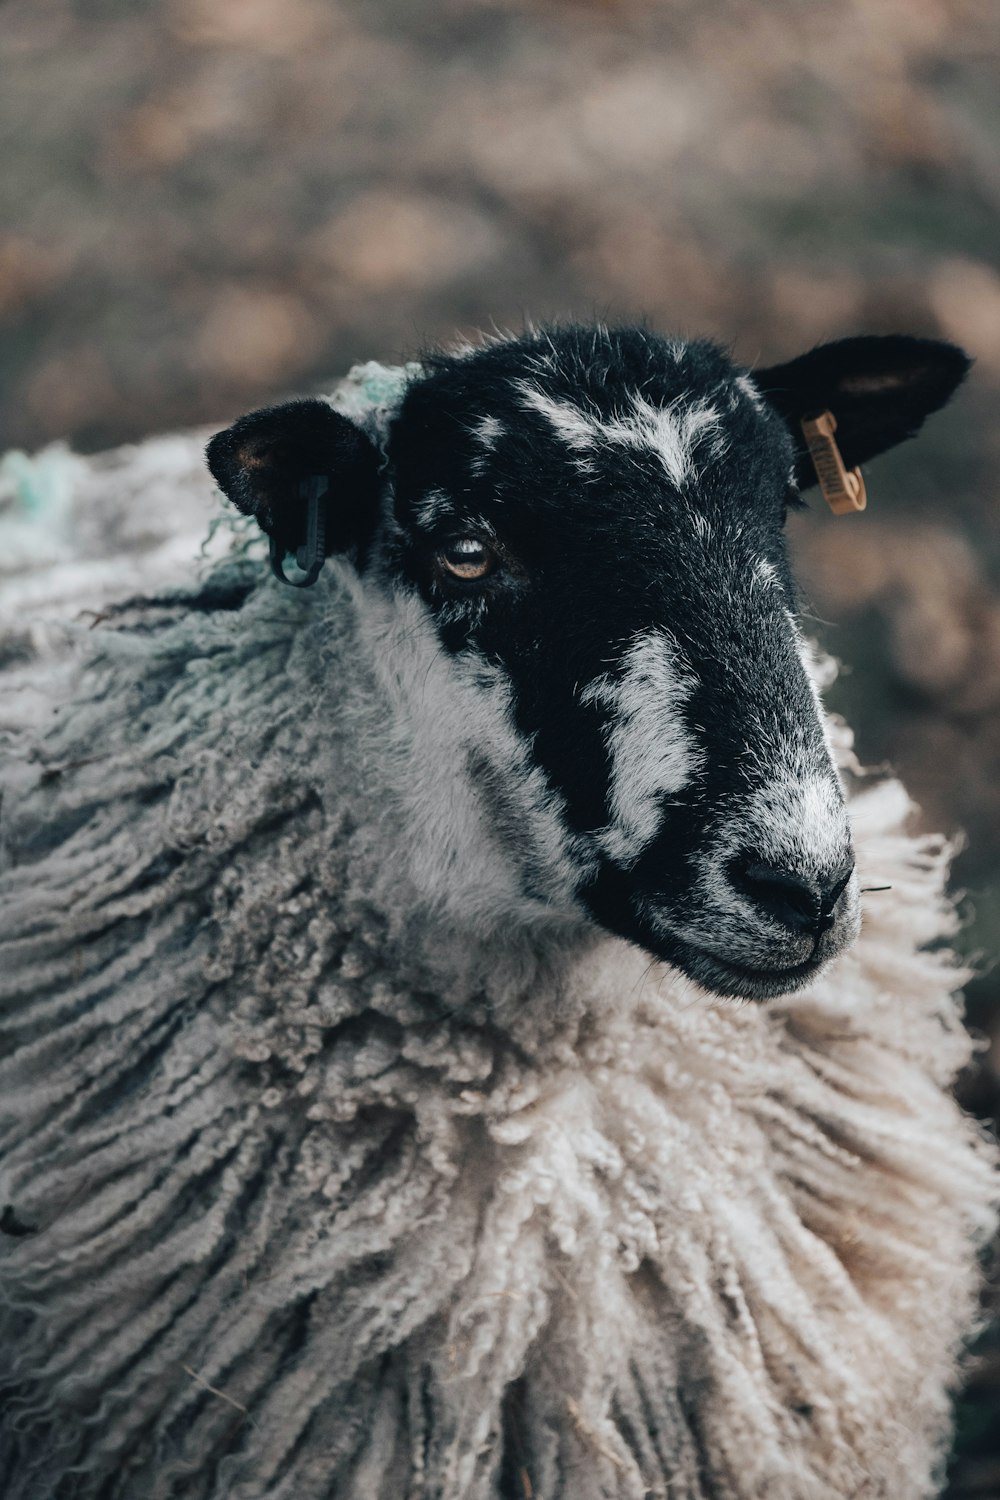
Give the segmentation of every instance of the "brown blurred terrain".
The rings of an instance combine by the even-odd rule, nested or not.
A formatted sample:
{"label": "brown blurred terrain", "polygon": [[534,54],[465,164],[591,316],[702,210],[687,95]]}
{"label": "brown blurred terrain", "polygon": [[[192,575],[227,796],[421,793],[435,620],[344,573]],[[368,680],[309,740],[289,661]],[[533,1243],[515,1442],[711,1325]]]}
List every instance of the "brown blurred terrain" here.
{"label": "brown blurred terrain", "polygon": [[[832,700],[856,725],[862,760],[900,768],[931,825],[968,832],[957,878],[971,892],[964,944],[983,970],[970,992],[970,1016],[989,1044],[962,1094],[987,1119],[1000,1108],[1000,693],[1000,423],[1000,16],[991,0],[342,0],[2,0],[0,17],[0,445],[32,448],[62,436],[89,450],[155,431],[224,419],[274,396],[324,385],[359,358],[394,360],[456,335],[555,316],[648,321],[659,330],[719,337],[747,364],[785,359],[818,341],[852,332],[906,331],[954,338],[978,358],[970,383],[920,442],[870,466],[868,514],[836,520],[817,508],[791,522],[819,638],[846,665]],[[986,1333],[962,1403],[950,1497],[1000,1497],[1000,1333]]]}

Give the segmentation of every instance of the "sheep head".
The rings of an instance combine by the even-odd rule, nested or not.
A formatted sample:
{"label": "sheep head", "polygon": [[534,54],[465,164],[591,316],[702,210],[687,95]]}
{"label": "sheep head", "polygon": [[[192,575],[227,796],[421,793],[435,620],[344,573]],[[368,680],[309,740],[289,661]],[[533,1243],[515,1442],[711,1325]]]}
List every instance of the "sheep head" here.
{"label": "sheep head", "polygon": [[[405,392],[381,453],[357,426],[322,402],[297,402],[246,416],[209,445],[209,465],[223,490],[289,552],[302,540],[304,480],[319,475],[329,486],[326,552],[349,550],[367,588],[420,603],[422,626],[456,668],[456,695],[476,691],[462,665],[473,661],[507,689],[510,717],[532,775],[543,777],[559,810],[573,902],[601,926],[644,947],[716,993],[763,998],[797,989],[851,942],[860,923],[849,823],[800,629],[783,528],[787,512],[815,479],[800,420],[829,409],[846,465],[858,465],[912,435],[963,379],[969,361],[952,345],[903,337],[847,339],[754,374],[738,368],[713,344],[667,341],[644,331],[566,328],[500,341],[457,355],[431,355]],[[473,779],[490,761],[466,757]]]}

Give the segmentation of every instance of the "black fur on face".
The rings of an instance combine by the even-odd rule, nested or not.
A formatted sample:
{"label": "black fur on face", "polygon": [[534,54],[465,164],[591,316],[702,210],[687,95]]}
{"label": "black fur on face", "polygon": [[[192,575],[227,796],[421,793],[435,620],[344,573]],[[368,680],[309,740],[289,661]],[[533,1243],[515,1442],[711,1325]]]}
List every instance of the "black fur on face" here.
{"label": "black fur on face", "polygon": [[807,480],[798,420],[830,406],[838,417],[848,464],[901,440],[944,400],[967,366],[959,351],[920,340],[847,340],[751,378],[711,343],[674,343],[643,331],[570,328],[497,342],[460,356],[431,356],[408,391],[389,432],[387,478],[391,494],[367,563],[372,581],[418,591],[445,651],[488,661],[509,685],[517,730],[562,803],[574,848],[582,849],[577,892],[598,923],[659,955],[718,993],[764,996],[794,989],[851,940],[857,928],[857,893],[847,818],[798,628],[783,533],[785,514]]}
{"label": "black fur on face", "polygon": [[[823,781],[836,848],[825,827],[822,878],[851,869],[846,821],[789,610],[794,604],[782,529],[787,506],[798,501],[789,481],[795,453],[787,428],[748,380],[711,344],[676,346],[642,332],[573,331],[492,346],[465,360],[441,359],[408,394],[391,436],[398,532],[393,563],[421,592],[449,651],[476,651],[500,666],[512,685],[517,725],[565,802],[568,821],[597,853],[597,873],[582,894],[598,921],[724,988],[735,910],[706,917],[705,871],[699,865],[728,834],[719,876],[731,891],[728,863],[779,869],[804,863],[775,837],[774,818],[754,821],[752,800],[790,765]],[[811,964],[832,945],[831,928],[788,931],[768,913],[766,937],[753,932],[737,987],[744,990],[761,982],[750,970]],[[455,577],[446,562],[474,542],[492,567],[482,579]],[[729,904],[752,911],[753,899],[735,894]],[[721,951],[701,958],[702,941]]]}

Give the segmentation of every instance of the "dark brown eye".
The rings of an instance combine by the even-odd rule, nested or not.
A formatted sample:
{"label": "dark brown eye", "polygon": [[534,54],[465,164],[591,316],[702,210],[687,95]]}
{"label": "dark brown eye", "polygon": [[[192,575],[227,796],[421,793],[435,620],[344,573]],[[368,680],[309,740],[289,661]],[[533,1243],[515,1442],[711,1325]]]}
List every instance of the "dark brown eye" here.
{"label": "dark brown eye", "polygon": [[438,551],[436,559],[443,570],[454,577],[467,581],[473,581],[484,578],[493,571],[497,560],[491,549],[474,537],[456,539]]}

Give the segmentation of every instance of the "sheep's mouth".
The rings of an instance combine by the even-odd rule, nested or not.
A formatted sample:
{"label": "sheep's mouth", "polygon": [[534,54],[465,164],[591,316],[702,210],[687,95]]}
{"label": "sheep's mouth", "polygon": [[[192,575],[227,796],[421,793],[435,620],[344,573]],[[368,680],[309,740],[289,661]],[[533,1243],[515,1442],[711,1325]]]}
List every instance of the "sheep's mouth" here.
{"label": "sheep's mouth", "polygon": [[[857,934],[856,914],[849,912],[824,931],[790,936],[781,946],[766,933],[738,928],[727,933],[723,918],[711,922],[711,912],[703,913],[699,924],[675,917],[662,893],[636,895],[621,878],[617,883],[607,877],[587,893],[591,912],[606,930],[618,933],[677,970],[709,992],[724,998],[764,1001],[788,995],[802,989],[851,943]],[[774,964],[745,962],[741,956],[741,951],[757,959],[774,952]],[[698,925],[707,930],[709,947],[704,945]],[[719,951],[728,941],[728,951]]]}
{"label": "sheep's mouth", "polygon": [[689,977],[705,989],[723,997],[762,1000],[790,994],[800,989],[821,971],[832,954],[812,955],[808,960],[786,967],[763,968],[747,965],[683,942],[677,946],[670,960]]}

